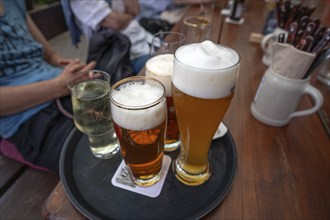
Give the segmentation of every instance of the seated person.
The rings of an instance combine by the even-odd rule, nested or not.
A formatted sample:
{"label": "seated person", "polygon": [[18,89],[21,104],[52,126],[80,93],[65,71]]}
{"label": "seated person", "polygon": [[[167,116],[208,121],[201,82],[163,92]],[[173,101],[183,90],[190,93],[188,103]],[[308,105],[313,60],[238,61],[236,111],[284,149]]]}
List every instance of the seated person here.
{"label": "seated person", "polygon": [[19,0],[6,0],[0,2],[0,76],[0,135],[2,139],[6,139],[15,145],[25,160],[39,166],[47,168],[51,170],[58,171],[60,153],[66,137],[74,127],[73,120],[65,116],[58,108],[55,101],[60,98],[65,106],[70,109],[71,101],[69,96],[70,92],[67,86],[68,79],[78,72],[93,69],[95,65],[95,61],[88,64],[81,63],[79,60],[65,59],[55,52],[26,12],[25,1]]}
{"label": "seated person", "polygon": [[[150,48],[149,44],[152,39],[152,34],[146,31],[134,18],[139,12],[139,5],[137,0],[126,1],[116,0],[111,1],[109,0],[95,0],[91,1],[71,0],[62,0],[61,2],[68,26],[71,32],[73,44],[76,45],[79,41],[80,31],[89,38],[103,28],[109,28],[119,32],[128,37],[131,43],[130,54],[130,58],[135,75],[142,69],[149,56]],[[77,25],[78,29],[73,26]]]}
{"label": "seated person", "polygon": [[166,21],[172,24],[176,23],[180,20],[182,16],[184,11],[181,9],[184,9],[186,5],[191,5],[195,4],[198,5],[202,3],[207,4],[215,1],[213,0],[139,0],[140,6],[140,14],[138,15],[138,19],[146,18],[167,20]]}

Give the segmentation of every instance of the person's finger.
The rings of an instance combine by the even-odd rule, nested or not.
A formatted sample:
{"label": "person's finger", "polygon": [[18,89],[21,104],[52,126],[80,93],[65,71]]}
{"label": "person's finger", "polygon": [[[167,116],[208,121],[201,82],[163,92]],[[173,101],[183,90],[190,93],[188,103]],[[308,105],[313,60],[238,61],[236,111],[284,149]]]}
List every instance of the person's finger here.
{"label": "person's finger", "polygon": [[70,71],[72,72],[76,72],[82,70],[86,65],[81,63],[77,64],[76,62],[75,64],[71,66]]}
{"label": "person's finger", "polygon": [[85,64],[85,68],[84,66],[83,69],[81,69],[85,71],[94,69],[96,65],[96,62],[94,61],[89,62],[86,66]]}
{"label": "person's finger", "polygon": [[79,58],[71,59],[60,58],[59,60],[58,58],[58,64],[63,66],[66,65],[67,65],[72,62],[73,63],[79,63],[80,62]]}

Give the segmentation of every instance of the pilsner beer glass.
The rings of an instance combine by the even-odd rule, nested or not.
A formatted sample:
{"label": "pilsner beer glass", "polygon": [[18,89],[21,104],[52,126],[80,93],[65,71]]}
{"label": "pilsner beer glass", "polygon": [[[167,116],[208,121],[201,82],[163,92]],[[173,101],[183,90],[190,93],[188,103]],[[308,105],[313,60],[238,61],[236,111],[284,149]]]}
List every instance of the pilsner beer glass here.
{"label": "pilsner beer glass", "polygon": [[160,32],[155,34],[152,41],[150,55],[151,58],[146,62],[145,69],[145,75],[156,79],[160,81],[165,87],[166,92],[167,112],[167,121],[165,143],[164,150],[168,152],[176,150],[179,146],[179,132],[176,119],[175,108],[173,103],[171,87],[171,78],[173,71],[174,52],[178,48],[184,43],[184,35],[180,33],[174,32]]}
{"label": "pilsner beer glass", "polygon": [[91,151],[94,156],[101,159],[109,159],[119,151],[119,143],[115,134],[112,122],[110,108],[110,100],[109,96],[110,88],[110,76],[105,72],[95,70],[91,70],[75,74],[68,82],[68,87],[71,91],[71,95],[74,118],[74,121],[77,128],[88,136]]}
{"label": "pilsner beer glass", "polygon": [[148,77],[135,76],[124,79],[118,82],[112,86],[110,94],[112,116],[116,133],[119,139],[121,152],[131,179],[136,185],[143,186],[150,186],[156,183],[160,180],[164,149],[164,141],[166,121],[166,109],[165,88],[159,81]]}
{"label": "pilsner beer glass", "polygon": [[223,118],[233,96],[239,70],[240,58],[238,53],[232,49],[221,45],[217,45],[208,40],[202,43],[188,44],[181,47],[175,52],[174,68],[172,80],[172,91],[180,134],[181,143],[180,147],[181,151],[179,157],[173,162],[173,167],[176,178],[184,184],[192,186],[200,185],[207,181],[211,175],[211,168],[208,159],[208,154],[213,136]]}

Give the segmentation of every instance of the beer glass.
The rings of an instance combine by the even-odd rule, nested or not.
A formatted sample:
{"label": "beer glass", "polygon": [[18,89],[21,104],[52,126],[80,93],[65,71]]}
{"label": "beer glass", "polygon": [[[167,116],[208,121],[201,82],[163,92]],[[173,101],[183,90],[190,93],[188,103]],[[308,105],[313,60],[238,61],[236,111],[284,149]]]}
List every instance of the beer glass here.
{"label": "beer glass", "polygon": [[155,34],[153,38],[151,47],[150,56],[151,58],[146,62],[145,69],[145,75],[156,79],[160,81],[165,87],[166,92],[167,112],[167,121],[165,143],[164,150],[168,152],[176,150],[179,146],[179,132],[176,117],[175,110],[172,97],[171,86],[171,78],[173,71],[174,52],[178,48],[184,43],[184,35],[180,33],[174,32],[160,32]]}
{"label": "beer glass", "polygon": [[239,70],[240,58],[238,53],[232,49],[221,45],[217,45],[208,40],[202,43],[184,45],[177,50],[175,54],[173,75],[172,80],[172,88],[173,98],[175,106],[181,142],[180,149],[180,154],[173,164],[173,167],[176,178],[184,184],[192,186],[200,185],[207,181],[211,175],[211,168],[208,159],[208,154],[212,139],[233,97]]}
{"label": "beer glass", "polygon": [[184,34],[185,38],[185,44],[202,42],[202,41],[210,39],[211,33],[211,19],[208,17],[204,15],[201,15],[197,16],[189,16],[184,18],[183,21],[182,33]]}
{"label": "beer glass", "polygon": [[132,180],[136,185],[143,186],[150,186],[156,183],[160,180],[164,149],[164,140],[166,121],[166,109],[165,88],[159,81],[148,77],[135,76],[124,79],[113,85],[110,92],[111,107],[111,111],[115,129],[117,135],[119,140],[121,152],[126,165],[126,168]]}
{"label": "beer glass", "polygon": [[110,88],[110,76],[105,72],[94,70],[87,71],[76,74],[69,80],[67,85],[71,92],[72,106],[73,107],[74,121],[77,128],[88,136],[91,152],[96,158],[105,159],[111,158],[113,156],[119,151],[119,143],[115,134],[112,122],[110,108],[110,100],[109,96]]}

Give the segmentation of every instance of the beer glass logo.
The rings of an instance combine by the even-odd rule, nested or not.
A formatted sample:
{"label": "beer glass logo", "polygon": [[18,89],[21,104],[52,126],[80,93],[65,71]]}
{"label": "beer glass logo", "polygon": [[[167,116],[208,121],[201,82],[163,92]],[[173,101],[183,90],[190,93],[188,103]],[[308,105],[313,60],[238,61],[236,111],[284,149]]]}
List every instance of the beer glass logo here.
{"label": "beer glass logo", "polygon": [[103,100],[99,102],[97,106],[95,107],[94,112],[94,117],[97,122],[104,124],[109,124],[111,119],[110,110],[110,100],[106,99],[108,100]]}

